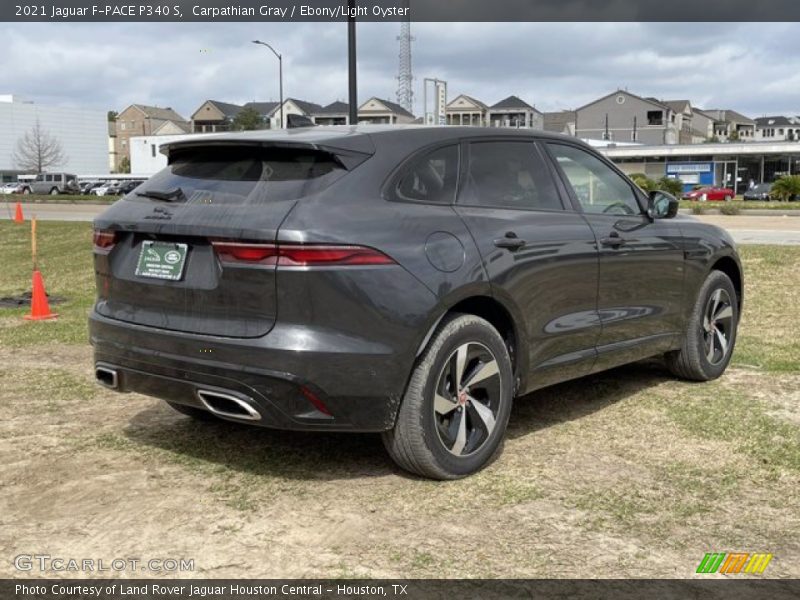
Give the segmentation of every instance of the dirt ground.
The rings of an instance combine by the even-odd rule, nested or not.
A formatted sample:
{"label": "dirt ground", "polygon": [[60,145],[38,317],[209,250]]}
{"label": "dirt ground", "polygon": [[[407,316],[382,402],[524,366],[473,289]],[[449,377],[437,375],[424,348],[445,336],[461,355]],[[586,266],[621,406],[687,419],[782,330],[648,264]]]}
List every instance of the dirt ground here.
{"label": "dirt ground", "polygon": [[[0,577],[25,576],[6,558],[28,553],[82,559],[194,558],[195,571],[165,575],[185,577],[691,577],[706,551],[773,552],[767,576],[800,577],[800,477],[794,465],[797,440],[790,440],[783,457],[747,447],[759,433],[731,437],[701,428],[705,420],[684,422],[683,411],[707,405],[712,423],[720,420],[713,403],[730,398],[731,416],[766,397],[774,400],[767,436],[797,435],[800,418],[800,376],[735,369],[698,396],[697,387],[673,381],[658,363],[643,363],[540,392],[517,402],[503,455],[488,469],[467,480],[448,483],[425,482],[399,472],[385,455],[378,436],[291,434],[222,423],[195,423],[156,400],[133,394],[119,395],[93,385],[89,346],[60,345],[0,350],[0,402],[13,417],[0,421],[0,486]],[[128,571],[118,575],[148,577],[157,573]],[[771,430],[776,421],[787,427]]]}

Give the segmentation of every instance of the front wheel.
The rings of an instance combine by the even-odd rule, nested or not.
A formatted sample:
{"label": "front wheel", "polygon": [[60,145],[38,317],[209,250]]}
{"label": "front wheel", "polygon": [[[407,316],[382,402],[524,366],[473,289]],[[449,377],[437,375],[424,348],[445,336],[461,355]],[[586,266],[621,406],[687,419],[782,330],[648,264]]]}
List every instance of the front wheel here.
{"label": "front wheel", "polygon": [[49,193],[51,196],[58,195],[59,193],[58,189],[54,187],[54,188],[51,189]]}
{"label": "front wheel", "polygon": [[454,315],[445,320],[416,364],[402,402],[394,428],[383,435],[384,446],[397,464],[404,469],[425,477],[441,480],[461,478],[481,470],[497,453],[505,433],[513,398],[513,373],[509,352],[503,339],[495,328],[485,320],[472,315]]}
{"label": "front wheel", "polygon": [[702,286],[687,326],[681,349],[666,354],[666,362],[672,373],[681,378],[696,381],[707,381],[718,378],[727,368],[735,345],[739,316],[738,301],[735,289],[729,277],[721,271],[712,271]]}

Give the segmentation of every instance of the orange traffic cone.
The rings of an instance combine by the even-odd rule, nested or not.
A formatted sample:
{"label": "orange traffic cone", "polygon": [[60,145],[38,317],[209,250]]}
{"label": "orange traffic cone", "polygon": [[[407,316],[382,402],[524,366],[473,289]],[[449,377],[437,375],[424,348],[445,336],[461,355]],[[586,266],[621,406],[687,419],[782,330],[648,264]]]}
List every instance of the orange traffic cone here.
{"label": "orange traffic cone", "polygon": [[15,215],[13,221],[16,223],[20,224],[24,222],[23,210],[20,202],[16,202]]}
{"label": "orange traffic cone", "polygon": [[44,320],[56,318],[58,315],[50,312],[49,306],[43,280],[40,271],[34,270],[33,274],[32,285],[31,314],[23,317],[28,320]]}

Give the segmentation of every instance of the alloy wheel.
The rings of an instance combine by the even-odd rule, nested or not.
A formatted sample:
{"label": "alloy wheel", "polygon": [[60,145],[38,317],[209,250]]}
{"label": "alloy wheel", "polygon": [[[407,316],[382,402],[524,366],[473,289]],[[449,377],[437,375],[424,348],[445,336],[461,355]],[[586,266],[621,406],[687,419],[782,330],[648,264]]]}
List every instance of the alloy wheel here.
{"label": "alloy wheel", "polygon": [[734,313],[731,299],[727,291],[720,288],[712,293],[707,303],[703,318],[703,332],[704,350],[706,358],[711,365],[718,365],[725,359],[730,343],[734,325],[733,321]]}
{"label": "alloy wheel", "polygon": [[497,359],[487,347],[477,342],[469,342],[458,347],[446,361],[437,380],[433,405],[435,424],[440,442],[451,454],[462,457],[474,454],[487,442],[495,428],[503,390]]}

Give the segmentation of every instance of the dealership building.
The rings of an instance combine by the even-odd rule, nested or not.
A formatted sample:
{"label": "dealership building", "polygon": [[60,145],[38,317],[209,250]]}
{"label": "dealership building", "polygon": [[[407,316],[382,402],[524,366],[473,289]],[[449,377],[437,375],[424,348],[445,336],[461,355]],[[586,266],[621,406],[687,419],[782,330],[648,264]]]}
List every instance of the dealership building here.
{"label": "dealership building", "polygon": [[108,134],[107,112],[82,108],[48,106],[20,100],[18,96],[0,95],[0,181],[12,181],[24,173],[14,161],[14,155],[19,140],[39,123],[41,129],[59,142],[64,156],[64,163],[46,169],[51,172],[65,172],[78,175],[85,173],[109,173]]}
{"label": "dealership building", "polygon": [[711,185],[735,188],[738,193],[745,191],[751,183],[772,182],[783,175],[800,173],[800,142],[751,142],[741,143],[730,142],[684,145],[667,145],[651,146],[637,145],[617,146],[610,144],[600,150],[626,173],[643,173],[652,178],[667,176],[681,179],[686,191],[697,185]]}

